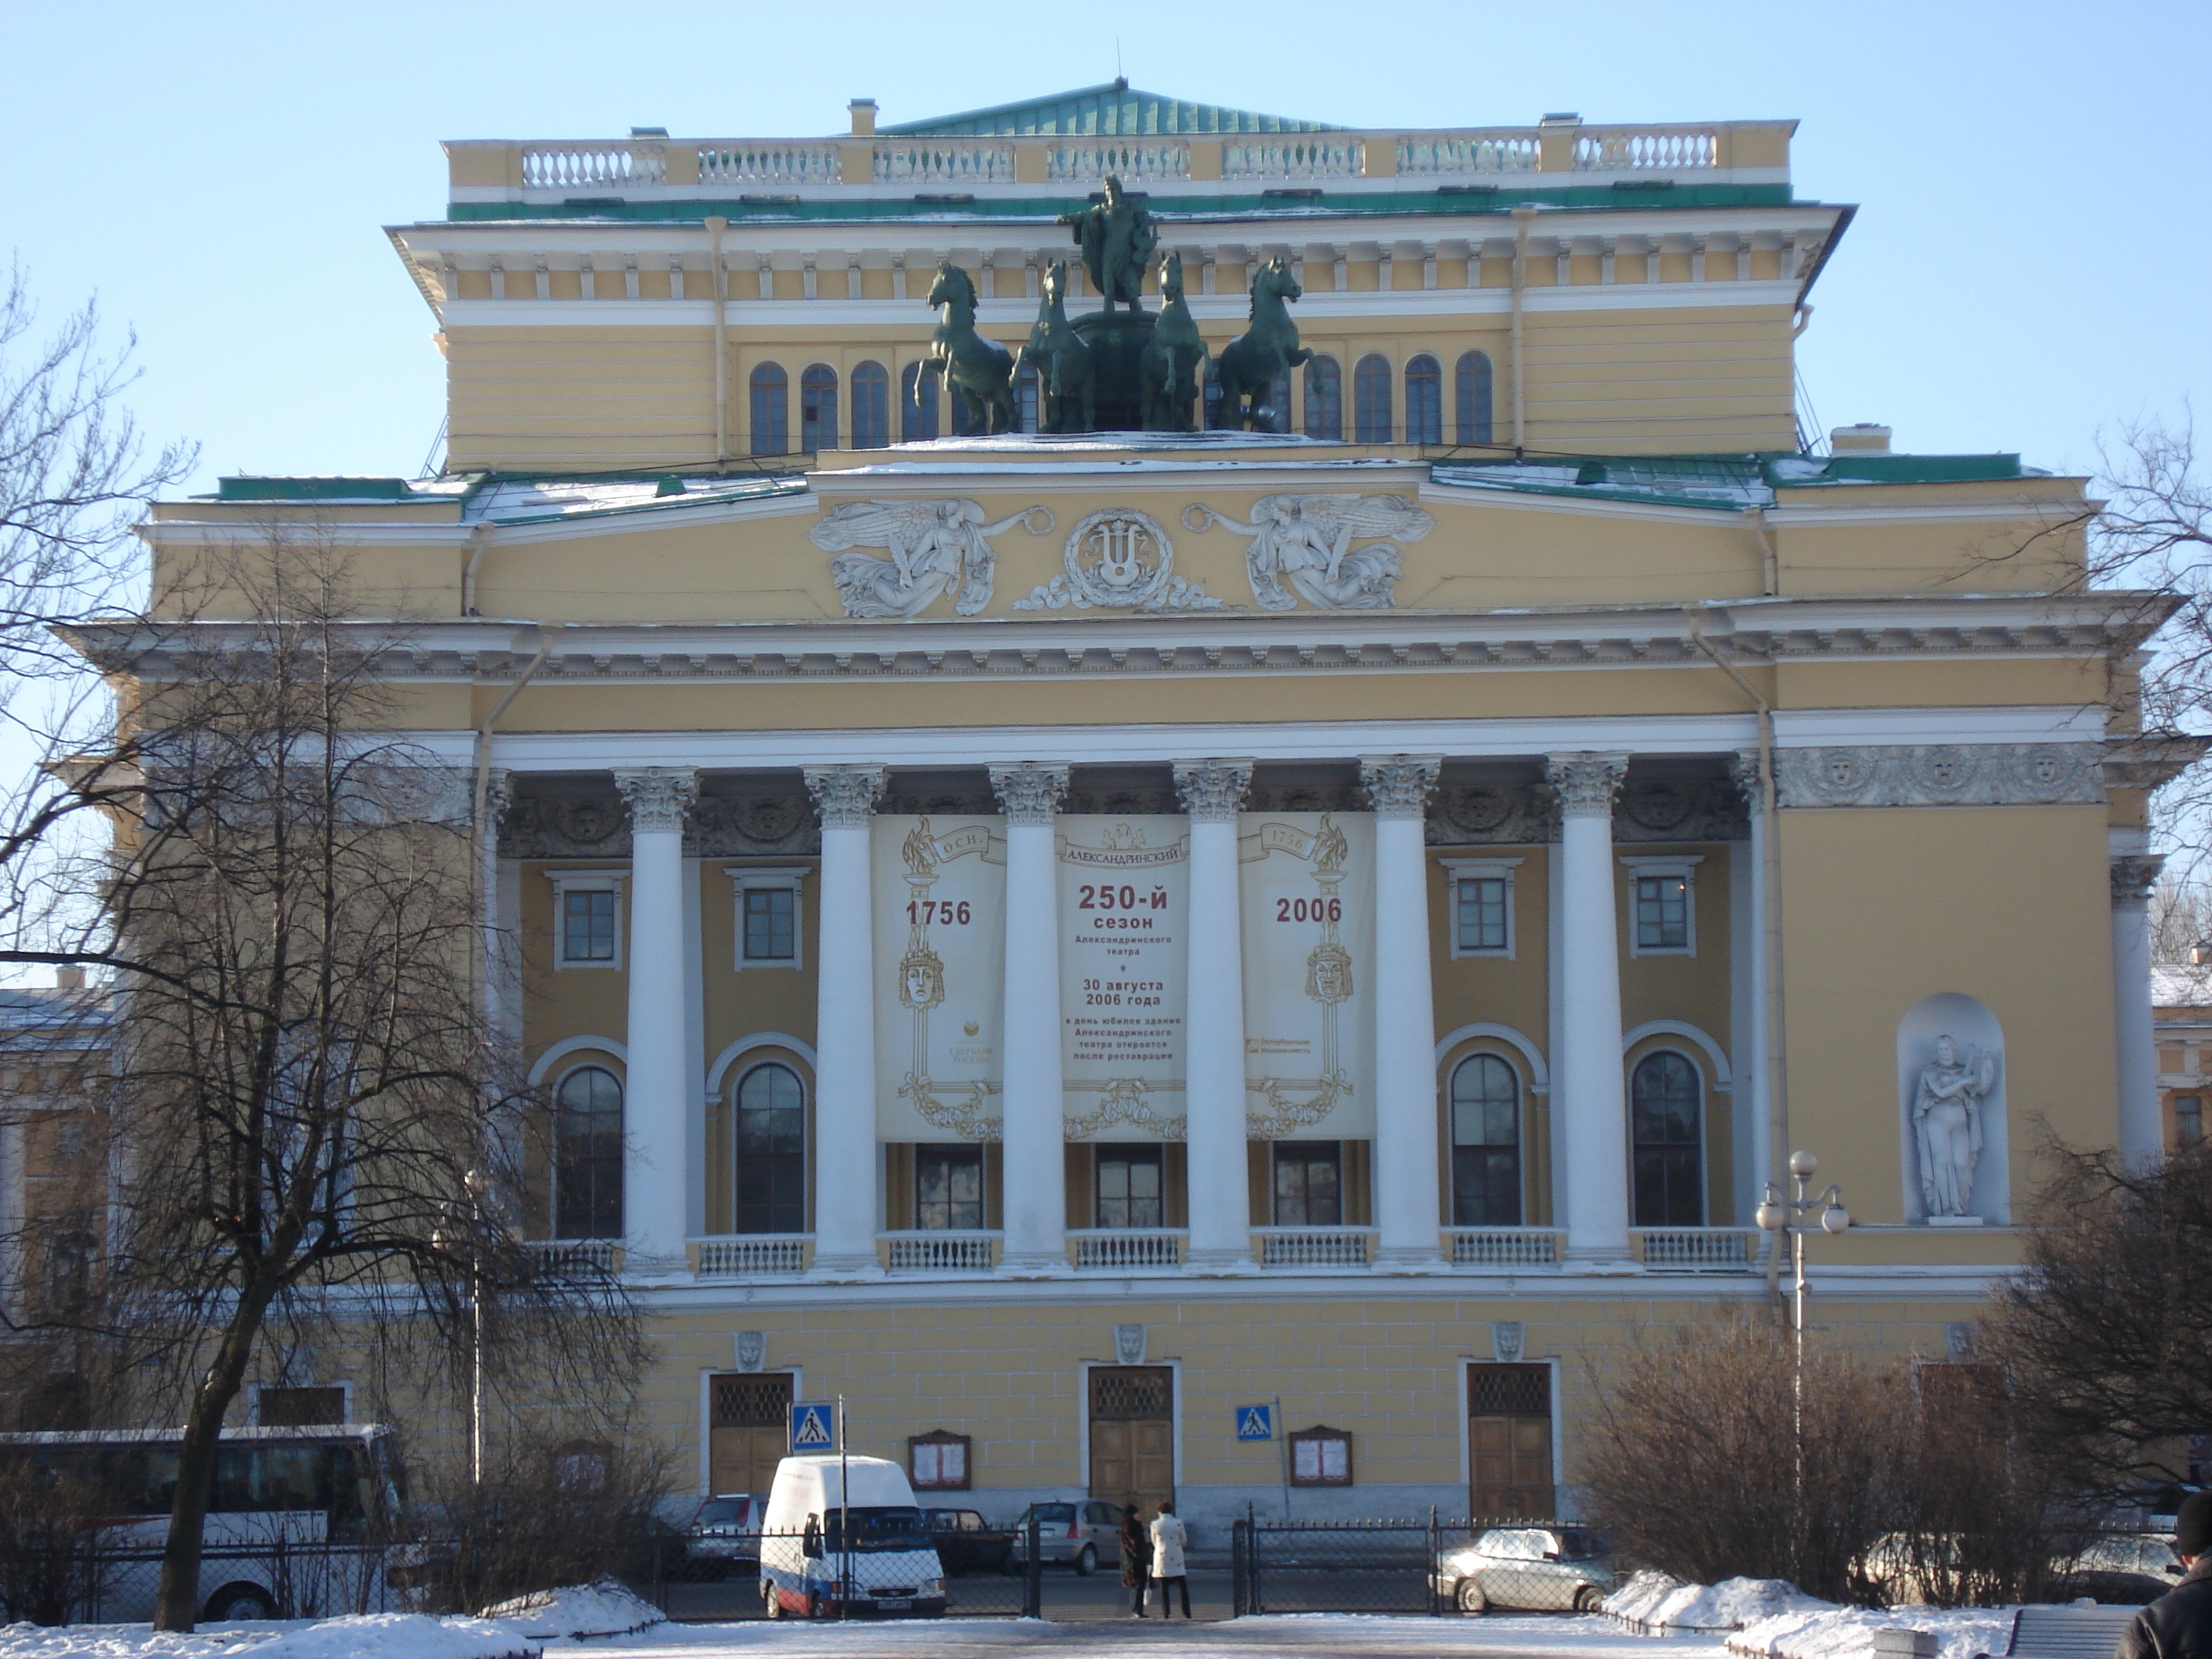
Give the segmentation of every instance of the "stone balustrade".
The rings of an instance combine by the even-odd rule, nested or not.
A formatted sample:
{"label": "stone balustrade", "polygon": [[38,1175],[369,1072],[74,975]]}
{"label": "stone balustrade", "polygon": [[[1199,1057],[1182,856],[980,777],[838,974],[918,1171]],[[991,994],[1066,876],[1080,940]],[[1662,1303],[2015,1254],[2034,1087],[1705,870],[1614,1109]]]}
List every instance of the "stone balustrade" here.
{"label": "stone balustrade", "polygon": [[447,145],[455,201],[548,199],[576,195],[650,199],[678,194],[709,200],[718,192],[832,192],[854,188],[1006,193],[1034,185],[1091,188],[1109,171],[1141,185],[1174,190],[1218,182],[1243,187],[1407,178],[1420,186],[1498,184],[1523,175],[1557,173],[1692,181],[1753,170],[1778,179],[1787,176],[1791,123],[1770,121],[1604,126],[1554,118],[1534,127],[1122,137],[1042,135],[1003,137],[874,135],[827,138],[677,139],[652,133],[624,140],[459,141]]}

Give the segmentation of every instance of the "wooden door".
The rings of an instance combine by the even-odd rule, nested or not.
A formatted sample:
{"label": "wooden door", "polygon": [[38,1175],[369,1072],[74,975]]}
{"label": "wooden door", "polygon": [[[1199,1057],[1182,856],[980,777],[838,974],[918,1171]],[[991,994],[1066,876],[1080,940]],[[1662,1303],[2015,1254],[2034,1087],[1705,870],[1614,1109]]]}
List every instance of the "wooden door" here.
{"label": "wooden door", "polygon": [[787,1452],[793,1383],[790,1372],[716,1375],[710,1382],[710,1489],[717,1494],[768,1493],[779,1462]]}
{"label": "wooden door", "polygon": [[1148,1518],[1159,1502],[1174,1500],[1173,1373],[1170,1367],[1094,1367],[1090,1374],[1090,1496],[1117,1504],[1142,1504]]}
{"label": "wooden door", "polygon": [[1553,1447],[1549,1367],[1540,1365],[1490,1364],[1469,1366],[1470,1513],[1476,1519],[1550,1519],[1556,1501],[1552,1481]]}

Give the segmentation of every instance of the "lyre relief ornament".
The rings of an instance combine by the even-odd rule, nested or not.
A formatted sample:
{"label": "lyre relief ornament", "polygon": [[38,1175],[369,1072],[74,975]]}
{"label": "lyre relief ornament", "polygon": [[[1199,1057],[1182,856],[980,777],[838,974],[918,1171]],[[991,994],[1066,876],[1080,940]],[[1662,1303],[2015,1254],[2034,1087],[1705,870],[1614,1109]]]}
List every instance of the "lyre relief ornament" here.
{"label": "lyre relief ornament", "polygon": [[1101,608],[1149,611],[1220,609],[1220,601],[1206,594],[1200,586],[1173,574],[1174,549],[1164,528],[1147,514],[1132,508],[1109,507],[1091,514],[1077,524],[1063,549],[1064,574],[1037,587],[1012,606],[1018,611]]}

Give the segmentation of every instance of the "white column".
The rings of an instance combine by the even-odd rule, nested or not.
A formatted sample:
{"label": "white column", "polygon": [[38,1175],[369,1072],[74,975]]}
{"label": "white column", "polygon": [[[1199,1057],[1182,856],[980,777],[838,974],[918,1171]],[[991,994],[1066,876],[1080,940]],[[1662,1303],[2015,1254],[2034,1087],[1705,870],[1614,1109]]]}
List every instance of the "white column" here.
{"label": "white column", "polygon": [[1622,1054],[1619,942],[1611,824],[1612,805],[1626,776],[1626,755],[1583,751],[1547,757],[1547,778],[1559,796],[1562,814],[1560,908],[1554,931],[1565,1001],[1559,1024],[1562,1039],[1553,1065],[1554,1155],[1565,1168],[1569,1256],[1588,1261],[1620,1261],[1628,1257],[1629,1151]]}
{"label": "white column", "polygon": [[1211,759],[1175,764],[1175,781],[1189,822],[1187,995],[1185,1015],[1188,1267],[1202,1271],[1233,1270],[1251,1266],[1241,911],[1237,848],[1238,813],[1249,787],[1254,763],[1248,759]]}
{"label": "white column", "polygon": [[1006,817],[1006,848],[1001,1267],[1024,1276],[1066,1272],[1061,1010],[1054,820],[1070,775],[1068,767],[1030,762],[990,768],[990,779]]}
{"label": "white column", "polygon": [[2124,1166],[2139,1171],[2158,1162],[2165,1154],[2162,1115],[2157,1085],[2148,902],[2164,860],[2147,854],[2114,856],[2110,864],[2118,1085],[2118,1142]]}
{"label": "white column", "polygon": [[817,978],[817,1067],[813,1156],[817,1173],[812,1220],[815,1245],[812,1272],[824,1278],[849,1278],[877,1273],[877,1138],[870,826],[885,775],[882,767],[859,765],[806,769],[804,775],[821,822],[820,908]]}
{"label": "white column", "polygon": [[616,770],[613,780],[629,806],[633,848],[629,896],[627,1069],[624,1103],[624,1228],[633,1270],[665,1271],[683,1265],[687,1211],[689,1102],[695,1087],[687,1075],[683,893],[684,817],[696,794],[696,775],[690,769],[653,768]]}
{"label": "white column", "polygon": [[1375,893],[1376,1132],[1373,1161],[1379,1261],[1402,1267],[1437,1263],[1441,1208],[1438,1115],[1425,817],[1426,800],[1436,782],[1441,761],[1435,756],[1395,756],[1362,758],[1361,780],[1376,814]]}

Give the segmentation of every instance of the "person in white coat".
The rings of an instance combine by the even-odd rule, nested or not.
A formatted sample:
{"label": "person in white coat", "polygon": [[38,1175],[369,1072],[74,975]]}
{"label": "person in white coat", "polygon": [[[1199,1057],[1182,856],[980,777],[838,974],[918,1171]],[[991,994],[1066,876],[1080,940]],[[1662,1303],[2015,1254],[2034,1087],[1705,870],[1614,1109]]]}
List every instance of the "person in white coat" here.
{"label": "person in white coat", "polygon": [[1152,1586],[1158,1590],[1163,1620],[1170,1617],[1170,1589],[1179,1591],[1184,1616],[1188,1621],[1191,1616],[1185,1559],[1187,1533],[1183,1524],[1175,1514],[1171,1502],[1162,1501],[1150,1529],[1152,1551],[1150,1568]]}

